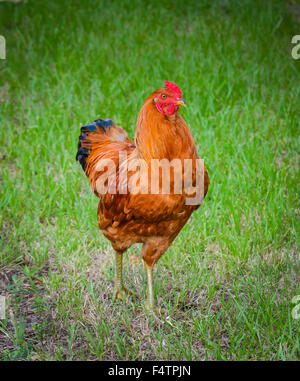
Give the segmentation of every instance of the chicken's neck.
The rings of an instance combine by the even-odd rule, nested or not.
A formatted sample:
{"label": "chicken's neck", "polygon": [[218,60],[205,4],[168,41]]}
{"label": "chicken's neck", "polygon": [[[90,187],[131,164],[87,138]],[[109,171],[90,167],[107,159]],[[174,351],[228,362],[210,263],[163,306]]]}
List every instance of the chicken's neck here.
{"label": "chicken's neck", "polygon": [[176,158],[184,159],[185,158],[193,158],[197,157],[197,154],[194,140],[183,118],[177,113],[166,117],[157,111],[156,107],[151,103],[145,103],[141,110],[138,118],[135,139],[136,144],[139,156],[149,163],[151,159],[158,159],[160,160],[165,158],[171,161]]}

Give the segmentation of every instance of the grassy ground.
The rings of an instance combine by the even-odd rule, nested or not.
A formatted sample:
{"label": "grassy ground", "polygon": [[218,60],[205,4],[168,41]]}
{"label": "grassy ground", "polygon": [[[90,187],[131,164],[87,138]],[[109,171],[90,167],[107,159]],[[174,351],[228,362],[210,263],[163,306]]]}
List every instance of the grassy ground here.
{"label": "grassy ground", "polygon": [[[6,37],[7,59],[0,62],[0,172],[0,228],[1,294],[7,296],[7,312],[0,329],[0,359],[45,359],[200,360],[204,359],[259,360],[299,360],[299,320],[292,318],[292,298],[299,293],[299,178],[300,62],[291,58],[291,37],[300,32],[300,24],[284,1],[133,1],[30,1],[18,3],[0,3],[0,34]],[[125,260],[125,285],[141,294],[141,299],[128,301],[125,305],[112,301],[114,271],[112,246],[98,231],[96,213],[97,203],[75,158],[79,126],[100,117],[112,119],[134,136],[136,118],[145,98],[154,90],[162,86],[165,79],[176,82],[181,88],[188,106],[182,113],[195,138],[200,155],[204,158],[211,180],[208,196],[155,268],[155,288],[158,304],[163,310],[161,323],[147,316],[142,304],[146,284],[139,247],[130,248]]]}

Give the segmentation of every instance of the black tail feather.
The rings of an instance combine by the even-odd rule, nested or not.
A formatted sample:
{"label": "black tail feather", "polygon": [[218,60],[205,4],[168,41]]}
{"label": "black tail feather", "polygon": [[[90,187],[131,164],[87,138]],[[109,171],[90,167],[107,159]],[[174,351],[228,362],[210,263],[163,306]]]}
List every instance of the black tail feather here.
{"label": "black tail feather", "polygon": [[[86,161],[90,151],[87,147],[82,147],[82,141],[86,139],[89,132],[97,131],[97,127],[101,127],[104,131],[105,132],[107,128],[108,127],[113,125],[113,124],[112,120],[108,119],[105,120],[99,119],[97,121],[96,119],[93,123],[81,127],[81,133],[79,137],[78,147],[76,157],[76,161],[79,161],[84,171],[85,171],[86,167]],[[85,146],[88,146],[88,141],[85,141]]]}

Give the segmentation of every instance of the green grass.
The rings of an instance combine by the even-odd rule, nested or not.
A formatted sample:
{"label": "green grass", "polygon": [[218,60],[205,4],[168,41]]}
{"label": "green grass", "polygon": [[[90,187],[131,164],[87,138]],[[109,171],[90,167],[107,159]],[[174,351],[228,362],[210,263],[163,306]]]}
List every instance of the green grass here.
{"label": "green grass", "polygon": [[[0,327],[0,359],[45,359],[200,360],[294,360],[300,357],[299,320],[292,319],[292,298],[299,293],[299,178],[300,62],[291,58],[291,37],[300,32],[300,25],[288,10],[284,1],[132,1],[29,1],[16,4],[0,2],[0,34],[6,37],[7,59],[0,61],[0,206],[0,228],[1,294],[7,295],[7,314]],[[133,137],[138,113],[146,97],[167,79],[179,85],[188,106],[182,113],[195,138],[199,153],[205,161],[211,180],[208,196],[155,268],[155,291],[163,317],[160,323],[147,315],[142,305],[146,283],[141,260],[132,260],[141,253],[139,245],[130,249],[125,260],[125,285],[141,294],[141,299],[128,301],[125,305],[112,300],[114,271],[112,247],[97,228],[97,202],[75,157],[80,126],[99,117],[111,118]]]}

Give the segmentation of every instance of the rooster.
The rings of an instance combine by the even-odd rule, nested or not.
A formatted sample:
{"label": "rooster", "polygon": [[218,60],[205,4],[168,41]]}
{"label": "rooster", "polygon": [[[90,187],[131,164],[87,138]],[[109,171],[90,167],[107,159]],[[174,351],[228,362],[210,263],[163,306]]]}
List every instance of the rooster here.
{"label": "rooster", "polygon": [[[198,185],[196,181],[197,171],[196,161],[198,157],[194,140],[191,133],[182,117],[178,112],[180,106],[186,106],[179,87],[173,83],[166,81],[164,87],[152,93],[146,100],[142,107],[137,120],[135,140],[131,141],[124,130],[116,125],[109,119],[99,119],[90,124],[81,127],[76,158],[80,163],[89,180],[93,192],[100,198],[97,213],[99,226],[105,237],[109,239],[115,252],[115,279],[114,298],[124,299],[130,292],[123,286],[122,267],[122,260],[124,252],[132,245],[136,243],[143,243],[142,256],[145,266],[147,281],[147,298],[144,305],[148,311],[155,314],[157,310],[155,304],[152,270],[154,265],[170,246],[191,215],[199,206],[201,201],[194,204],[187,204],[187,191],[175,192],[174,186],[178,173],[173,169],[169,178],[170,186],[169,193],[161,191],[164,174],[161,168],[156,172],[156,178],[148,171],[146,176],[141,176],[142,168],[150,168],[154,159],[161,160],[166,159],[170,162],[175,159],[183,164],[187,158],[193,163],[190,170],[191,185],[200,187],[204,198],[207,192],[209,183],[208,173],[203,166],[202,184]],[[128,188],[128,181],[132,180],[135,175],[136,184],[140,186],[139,191],[133,191]],[[152,192],[151,184],[158,181],[158,192]]]}

